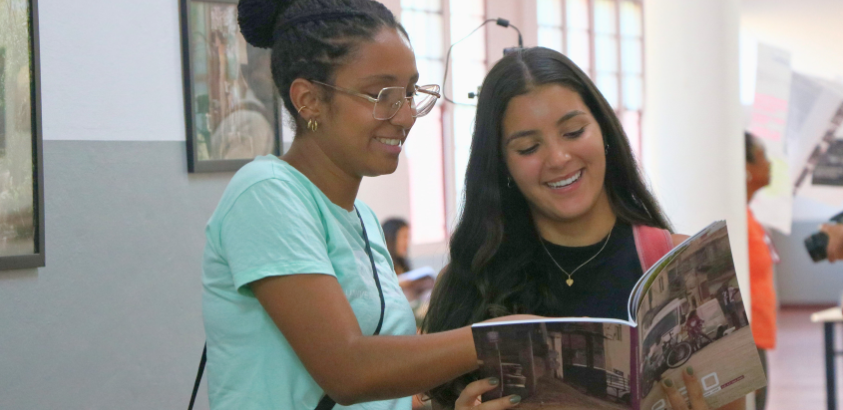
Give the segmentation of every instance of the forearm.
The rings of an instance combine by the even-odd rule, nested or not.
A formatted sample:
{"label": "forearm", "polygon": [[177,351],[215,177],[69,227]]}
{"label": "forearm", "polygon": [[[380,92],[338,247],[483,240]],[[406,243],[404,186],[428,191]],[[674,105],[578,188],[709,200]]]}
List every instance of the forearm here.
{"label": "forearm", "polygon": [[313,378],[332,399],[343,405],[367,401],[404,397],[427,390],[451,380],[476,368],[477,362],[472,333],[469,327],[428,335],[400,336],[371,336],[362,334],[357,319],[336,279],[326,275],[293,275],[263,279],[252,284],[253,292]]}
{"label": "forearm", "polygon": [[333,398],[346,404],[409,396],[442,384],[477,368],[477,362],[471,329],[466,327],[452,331],[420,336],[363,336],[352,339],[334,361],[335,371],[324,379],[326,390],[335,390],[338,397]]}

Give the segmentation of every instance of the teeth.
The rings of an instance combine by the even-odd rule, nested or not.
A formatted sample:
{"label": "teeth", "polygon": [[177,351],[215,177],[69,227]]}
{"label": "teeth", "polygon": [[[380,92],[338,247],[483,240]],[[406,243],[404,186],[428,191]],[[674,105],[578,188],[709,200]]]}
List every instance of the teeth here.
{"label": "teeth", "polygon": [[558,182],[552,183],[548,183],[546,184],[552,188],[560,188],[565,187],[572,184],[578,180],[581,176],[582,175],[582,171],[581,171],[576,174],[570,178]]}
{"label": "teeth", "polygon": [[376,140],[387,145],[396,146],[402,145],[402,140],[398,139],[392,139],[376,138]]}

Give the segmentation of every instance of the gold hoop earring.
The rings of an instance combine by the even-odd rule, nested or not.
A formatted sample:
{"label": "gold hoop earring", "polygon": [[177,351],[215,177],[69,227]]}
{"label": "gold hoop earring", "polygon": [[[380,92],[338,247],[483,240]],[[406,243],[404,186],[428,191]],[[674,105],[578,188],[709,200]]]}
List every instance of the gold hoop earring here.
{"label": "gold hoop earring", "polygon": [[309,121],[308,119],[307,125],[308,129],[312,132],[316,132],[318,128],[318,121],[311,119]]}
{"label": "gold hoop earring", "polygon": [[300,107],[297,111],[297,113],[299,113],[300,114],[303,109],[307,107],[305,106]]}

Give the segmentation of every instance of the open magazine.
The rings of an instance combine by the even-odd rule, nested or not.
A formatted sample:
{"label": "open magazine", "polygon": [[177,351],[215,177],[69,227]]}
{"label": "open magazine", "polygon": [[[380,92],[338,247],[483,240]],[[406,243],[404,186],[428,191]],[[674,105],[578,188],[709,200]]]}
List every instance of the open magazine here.
{"label": "open magazine", "polygon": [[646,271],[629,296],[629,320],[589,318],[552,318],[536,321],[515,321],[474,324],[473,333],[482,376],[500,378],[500,387],[483,395],[484,401],[514,394],[522,396],[521,409],[615,409],[660,410],[670,406],[658,383],[663,378],[670,378],[687,398],[681,373],[689,365],[701,382],[709,407],[715,409],[766,385],[766,380],[747,319],[737,280],[725,220],[714,223],[676,247]]}

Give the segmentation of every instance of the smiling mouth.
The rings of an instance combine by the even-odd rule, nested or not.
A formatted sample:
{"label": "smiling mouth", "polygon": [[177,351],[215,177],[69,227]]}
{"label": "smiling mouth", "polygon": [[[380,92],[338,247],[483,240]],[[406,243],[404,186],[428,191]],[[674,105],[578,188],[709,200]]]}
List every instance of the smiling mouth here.
{"label": "smiling mouth", "polygon": [[403,140],[399,139],[378,138],[374,138],[378,141],[386,145],[395,146],[402,146],[404,142]]}
{"label": "smiling mouth", "polygon": [[545,184],[551,188],[556,189],[564,188],[571,185],[579,180],[583,174],[583,170],[581,170],[571,177],[560,181]]}

